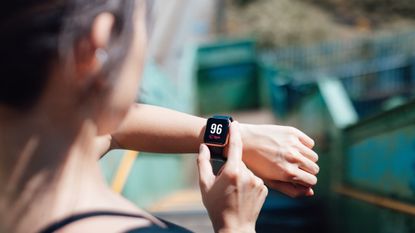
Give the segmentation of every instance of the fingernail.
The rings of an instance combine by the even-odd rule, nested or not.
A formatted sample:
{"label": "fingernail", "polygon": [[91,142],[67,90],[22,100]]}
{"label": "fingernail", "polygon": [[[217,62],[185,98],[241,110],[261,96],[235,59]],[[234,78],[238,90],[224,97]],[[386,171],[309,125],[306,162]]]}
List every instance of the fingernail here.
{"label": "fingernail", "polygon": [[320,168],[317,164],[314,168],[314,172],[316,175],[320,172]]}
{"label": "fingernail", "polygon": [[239,129],[239,122],[238,121],[234,121],[233,123],[232,121],[232,127]]}
{"label": "fingernail", "polygon": [[310,189],[310,192],[306,195],[309,197],[313,196],[314,194],[314,190],[312,189]]}
{"label": "fingernail", "polygon": [[199,151],[202,152],[206,149],[205,148],[204,144],[201,144],[199,148]]}

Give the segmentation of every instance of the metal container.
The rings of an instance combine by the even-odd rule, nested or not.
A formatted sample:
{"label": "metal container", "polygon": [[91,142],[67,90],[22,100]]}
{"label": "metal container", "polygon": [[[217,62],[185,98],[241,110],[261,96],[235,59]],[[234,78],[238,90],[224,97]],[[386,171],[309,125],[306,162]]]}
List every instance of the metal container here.
{"label": "metal container", "polygon": [[256,108],[258,104],[257,69],[256,58],[255,42],[251,40],[240,40],[236,41],[228,41],[215,43],[201,46],[198,48],[197,63],[197,83],[198,105],[199,112],[203,114],[234,111],[236,110]]}
{"label": "metal container", "polygon": [[395,232],[404,233],[415,232],[415,226],[414,222],[415,216],[415,103],[414,101],[358,123],[345,129],[342,135],[342,149],[331,166],[338,167],[333,191],[340,195],[332,202],[335,219],[336,232]]}

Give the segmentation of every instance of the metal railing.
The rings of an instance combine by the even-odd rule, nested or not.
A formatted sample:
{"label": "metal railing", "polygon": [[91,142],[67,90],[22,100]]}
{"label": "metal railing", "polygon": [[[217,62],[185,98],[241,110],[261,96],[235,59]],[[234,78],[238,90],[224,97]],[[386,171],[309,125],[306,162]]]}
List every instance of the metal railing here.
{"label": "metal railing", "polygon": [[[286,90],[285,96],[289,100],[295,99],[307,92],[307,88],[318,82],[320,79],[329,77],[340,80],[344,86],[347,93],[358,109],[364,111],[363,115],[369,114],[366,108],[376,102],[382,102],[394,96],[401,96],[405,98],[414,94],[415,84],[415,32],[404,32],[400,33],[352,40],[344,40],[332,42],[328,42],[306,47],[296,47],[262,52],[259,63],[264,67],[275,69],[275,77],[266,77],[269,85],[275,86],[274,90],[278,92],[282,89]],[[280,103],[285,101],[276,101]]]}

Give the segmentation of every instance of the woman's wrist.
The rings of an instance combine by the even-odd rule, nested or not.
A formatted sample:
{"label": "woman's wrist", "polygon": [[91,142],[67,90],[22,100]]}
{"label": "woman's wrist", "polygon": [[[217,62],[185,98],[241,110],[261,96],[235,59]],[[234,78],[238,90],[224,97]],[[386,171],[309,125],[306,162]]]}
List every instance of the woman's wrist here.
{"label": "woman's wrist", "polygon": [[223,215],[223,212],[220,214],[209,213],[209,216],[213,225],[213,226],[215,233],[256,233],[255,229],[256,221],[243,221],[241,222],[239,217],[235,215]]}
{"label": "woman's wrist", "polygon": [[226,228],[220,229],[216,232],[219,233],[256,233],[255,228],[249,227],[250,228],[238,227],[236,228]]}
{"label": "woman's wrist", "polygon": [[254,125],[250,124],[240,124],[240,129],[243,146],[243,154],[246,155],[254,149],[254,141],[255,139],[253,135],[254,135]]}

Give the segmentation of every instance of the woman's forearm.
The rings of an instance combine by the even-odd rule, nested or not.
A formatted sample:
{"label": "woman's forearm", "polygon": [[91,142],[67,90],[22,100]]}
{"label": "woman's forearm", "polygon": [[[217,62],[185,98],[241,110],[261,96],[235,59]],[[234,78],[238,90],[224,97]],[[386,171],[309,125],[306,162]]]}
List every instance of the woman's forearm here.
{"label": "woman's forearm", "polygon": [[[239,124],[243,147],[243,161],[253,173],[263,179],[272,188],[280,191],[292,197],[313,195],[312,188],[317,181],[316,175],[320,169],[317,164],[318,156],[312,149],[314,145],[314,141],[298,129],[292,127],[273,125],[261,125]],[[164,108],[140,104],[132,106],[126,118],[118,130],[111,137],[105,137],[100,142],[107,145],[108,139],[110,139],[112,149],[128,149],[147,152],[166,153],[197,153],[200,145],[203,141],[203,134],[206,123],[206,119]]]}
{"label": "woman's forearm", "polygon": [[112,135],[112,149],[120,148],[140,151],[160,153],[196,153],[203,139],[203,135],[206,119],[179,112],[160,107],[142,104],[136,104],[131,107],[127,116],[117,132]]}

